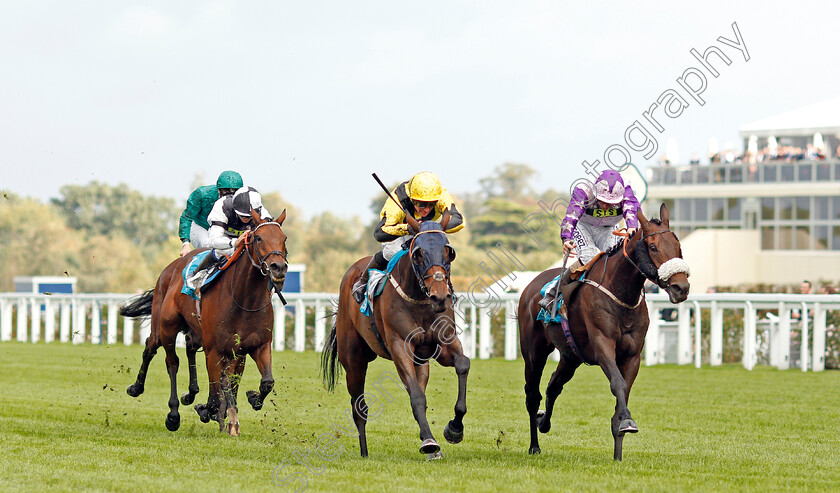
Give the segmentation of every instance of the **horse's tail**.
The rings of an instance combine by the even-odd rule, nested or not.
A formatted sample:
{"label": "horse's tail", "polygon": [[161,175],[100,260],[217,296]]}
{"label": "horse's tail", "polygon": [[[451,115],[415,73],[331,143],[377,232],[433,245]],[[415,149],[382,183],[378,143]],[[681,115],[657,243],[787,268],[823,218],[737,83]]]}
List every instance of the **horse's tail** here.
{"label": "horse's tail", "polygon": [[336,377],[341,368],[337,363],[338,354],[337,343],[337,332],[335,324],[325,343],[321,358],[321,373],[324,385],[330,392],[334,391],[336,381]]}
{"label": "horse's tail", "polygon": [[119,313],[125,317],[142,317],[151,315],[154,291],[154,287],[145,292],[129,299],[119,307]]}

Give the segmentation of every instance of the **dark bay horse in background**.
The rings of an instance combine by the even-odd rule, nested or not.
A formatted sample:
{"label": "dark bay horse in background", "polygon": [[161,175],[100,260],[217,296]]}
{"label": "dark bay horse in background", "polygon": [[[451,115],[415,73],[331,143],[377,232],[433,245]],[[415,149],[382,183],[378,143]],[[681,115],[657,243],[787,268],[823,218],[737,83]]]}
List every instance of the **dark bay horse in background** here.
{"label": "dark bay horse in background", "polygon": [[381,294],[372,300],[374,328],[369,317],[362,314],[352,296],[352,286],[361,275],[371,257],[360,259],[347,272],[341,282],[337,318],[322,355],[322,372],[326,388],[334,390],[338,359],[346,372],[347,389],[350,395],[354,421],[358,431],[361,457],[368,456],[365,429],[369,410],[364,397],[365,380],[368,364],[378,356],[392,360],[409,395],[414,417],[420,427],[421,451],[430,459],[442,457],[440,447],[433,437],[426,416],[427,409],[425,391],[429,376],[430,359],[434,358],[443,366],[454,366],[458,377],[458,395],[455,407],[455,416],[444,429],[444,437],[451,443],[459,443],[463,438],[463,417],[466,412],[466,386],[470,360],[463,353],[455,328],[451,285],[449,281],[449,267],[455,256],[455,251],[447,242],[445,231],[450,216],[445,212],[440,224],[430,221],[419,223],[408,215],[409,224],[416,234],[410,244],[409,252],[398,261]]}
{"label": "dark bay horse in background", "polygon": [[[529,413],[531,438],[529,454],[540,453],[537,430],[543,433],[550,431],[550,420],[556,399],[581,363],[598,365],[609,379],[611,390],[616,399],[615,413],[610,421],[614,441],[614,460],[621,460],[624,433],[639,431],[627,407],[630,390],[638,372],[649,321],[647,306],[643,301],[643,288],[646,277],[667,292],[672,303],[680,303],[686,299],[689,291],[688,268],[682,258],[680,244],[675,234],[669,230],[669,212],[662,203],[659,219],[647,220],[639,210],[640,229],[631,237],[593,262],[584,281],[571,283],[563,289],[563,303],[567,308],[570,336],[565,335],[561,324],[537,321],[541,287],[561,273],[561,267],[544,271],[522,291],[518,311],[521,351],[525,361],[525,379],[526,407]],[[538,413],[541,397],[539,387],[542,374],[548,355],[556,348],[561,351],[560,361],[547,386],[545,414]]]}
{"label": "dark bay horse in background", "polygon": [[[221,272],[213,283],[201,291],[201,312],[194,300],[181,292],[183,285],[182,271],[199,249],[169,264],[161,274],[154,289],[129,300],[121,309],[120,314],[131,317],[151,316],[151,329],[136,382],[126,390],[134,398],[143,392],[148,365],[161,345],[166,352],[166,363],[171,385],[171,391],[166,426],[171,431],[178,430],[180,423],[176,378],[179,362],[175,349],[175,341],[179,331],[186,334],[190,376],[189,390],[180,401],[185,405],[191,404],[198,389],[195,365],[195,352],[204,346],[210,389],[207,404],[195,406],[203,423],[213,419],[219,422],[220,428],[235,436],[239,431],[236,397],[246,355],[250,355],[257,365],[262,377],[259,392],[249,391],[246,396],[254,409],[260,409],[266,395],[272,390],[274,382],[271,370],[271,344],[273,333],[273,308],[271,302],[271,288],[281,291],[287,270],[286,236],[281,227],[286,215],[285,209],[276,221],[264,221],[256,211],[252,211],[253,230],[245,233],[243,258],[236,259],[227,269]],[[225,428],[225,416],[229,422]]]}

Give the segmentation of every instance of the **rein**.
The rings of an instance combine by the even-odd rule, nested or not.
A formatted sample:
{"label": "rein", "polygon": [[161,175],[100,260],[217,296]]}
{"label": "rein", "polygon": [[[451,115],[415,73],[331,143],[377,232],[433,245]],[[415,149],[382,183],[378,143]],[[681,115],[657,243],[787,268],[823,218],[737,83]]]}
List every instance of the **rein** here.
{"label": "rein", "polygon": [[[260,227],[267,225],[275,225],[282,230],[280,223],[271,221],[259,224],[255,229],[244,233],[245,239],[240,246],[236,250],[224,267],[225,269],[236,260],[243,250],[247,252],[246,255],[253,267],[257,269],[263,277],[267,277],[269,273],[267,259],[273,255],[280,255],[287,264],[287,255],[278,250],[271,251],[262,257],[252,248],[253,242],[253,237]],[[235,291],[233,285],[233,276],[230,276],[230,283],[231,297],[237,307],[246,312],[257,312],[262,310],[271,304],[271,290],[274,289],[277,293],[284,305],[287,303],[285,299],[269,277],[269,297],[267,303],[260,307],[256,308],[247,308],[241,305],[235,298]],[[253,260],[256,255],[257,261]]]}
{"label": "rein", "polygon": [[[623,308],[632,310],[638,307],[644,299],[644,290],[641,291],[638,299],[634,305],[630,305],[620,300],[618,297],[602,284],[589,279],[584,279],[580,282],[591,285],[607,295],[610,299]],[[652,279],[646,275],[642,269],[638,265],[628,254],[626,248],[630,240],[630,235],[625,231],[613,231],[614,235],[623,237],[622,252],[625,259],[640,273],[646,278],[659,285],[661,284],[659,279]],[[655,232],[646,235],[642,234],[640,241],[644,241],[648,237],[664,233],[672,232],[668,229]],[[604,264],[604,270],[601,282],[603,283],[603,280],[606,275],[607,265],[609,257],[605,255]]]}

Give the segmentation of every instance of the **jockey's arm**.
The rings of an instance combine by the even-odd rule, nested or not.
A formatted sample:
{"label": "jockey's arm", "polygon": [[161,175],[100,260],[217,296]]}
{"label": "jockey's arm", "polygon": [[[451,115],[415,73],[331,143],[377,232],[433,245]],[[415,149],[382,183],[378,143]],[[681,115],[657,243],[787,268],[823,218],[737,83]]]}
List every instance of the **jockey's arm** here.
{"label": "jockey's arm", "polygon": [[623,210],[623,214],[628,232],[637,230],[639,226],[639,222],[637,217],[637,213],[640,205],[631,188],[628,184],[625,188],[625,194],[622,208]]}
{"label": "jockey's arm", "polygon": [[396,239],[409,233],[408,226],[405,222],[405,212],[389,199],[383,207],[380,214],[381,218],[374,232],[374,238],[379,242],[387,242]]}
{"label": "jockey's arm", "polygon": [[210,247],[218,250],[222,253],[226,253],[226,251],[234,249],[239,238],[233,238],[226,235],[224,226],[223,226],[218,223],[214,222],[208,231],[208,243]]}
{"label": "jockey's arm", "polygon": [[231,238],[226,233],[228,223],[228,219],[223,210],[223,203],[224,199],[220,198],[214,205],[208,217],[208,221],[210,225],[208,232],[208,245],[212,248],[219,250],[223,254],[228,254],[232,251],[236,244],[237,238]]}
{"label": "jockey's arm", "polygon": [[586,210],[586,204],[588,200],[588,195],[580,187],[576,187],[572,194],[571,199],[564,218],[561,224],[561,237],[564,243],[572,239],[574,231],[580,218]]}
{"label": "jockey's arm", "polygon": [[179,237],[182,242],[190,242],[190,231],[193,219],[200,211],[201,208],[199,190],[197,189],[191,193],[187,201],[186,206],[180,217],[179,224]]}
{"label": "jockey's arm", "polygon": [[449,192],[444,190],[440,198],[437,203],[437,208],[439,213],[442,214],[447,210],[449,210],[451,217],[447,226],[446,234],[456,233],[465,227],[465,222],[463,216],[457,209]]}

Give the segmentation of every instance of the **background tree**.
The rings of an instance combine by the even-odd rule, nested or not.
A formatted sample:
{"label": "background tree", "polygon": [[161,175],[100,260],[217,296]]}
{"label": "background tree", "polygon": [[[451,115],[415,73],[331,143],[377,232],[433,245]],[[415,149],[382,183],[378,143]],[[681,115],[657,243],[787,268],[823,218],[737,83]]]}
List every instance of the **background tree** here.
{"label": "background tree", "polygon": [[[149,196],[145,196],[123,184],[112,186],[94,181],[86,185],[65,185],[60,190],[61,198],[51,200],[52,204],[57,208],[69,227],[87,234],[98,235],[121,236],[142,247],[156,246],[166,241],[175,229],[181,212],[172,199]],[[149,260],[156,255],[158,248],[143,249]]]}
{"label": "background tree", "polygon": [[496,167],[493,175],[478,180],[485,198],[505,197],[509,200],[517,202],[536,195],[530,185],[530,181],[536,174],[536,170],[525,164],[511,163],[505,163]]}
{"label": "background tree", "polygon": [[306,255],[305,262],[307,266],[306,277],[306,291],[338,292],[341,279],[349,267],[360,258],[370,254],[363,247],[362,235],[365,229],[358,217],[348,220],[340,218],[329,212],[325,212],[311,219],[305,234]]}
{"label": "background tree", "polygon": [[300,263],[305,262],[305,242],[304,238],[305,232],[305,220],[302,211],[283,198],[279,192],[274,191],[261,194],[263,204],[266,208],[275,218],[279,216],[285,208],[286,212],[286,218],[282,227],[287,236],[287,247],[290,262]]}
{"label": "background tree", "polygon": [[0,198],[0,242],[3,246],[0,250],[0,291],[13,291],[13,277],[39,275],[53,276],[66,275],[72,276],[80,272],[83,263],[81,253],[84,235],[66,226],[62,217],[55,208],[30,199],[26,199],[7,193],[5,198]]}

